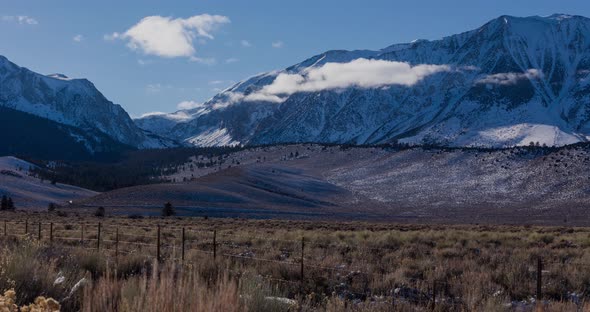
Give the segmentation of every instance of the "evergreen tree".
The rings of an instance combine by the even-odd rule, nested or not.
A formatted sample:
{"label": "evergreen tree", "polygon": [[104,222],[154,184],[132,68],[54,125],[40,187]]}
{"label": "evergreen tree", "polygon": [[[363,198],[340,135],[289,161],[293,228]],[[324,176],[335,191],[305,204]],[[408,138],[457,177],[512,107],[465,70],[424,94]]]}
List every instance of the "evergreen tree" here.
{"label": "evergreen tree", "polygon": [[95,212],[95,216],[97,217],[101,217],[100,218],[104,217],[106,213],[105,212],[105,208],[101,206],[100,207],[99,206]]}
{"label": "evergreen tree", "polygon": [[174,208],[170,202],[167,202],[164,206],[163,210],[162,211],[162,216],[166,217],[175,215],[175,211]]}
{"label": "evergreen tree", "polygon": [[15,206],[13,201],[11,197],[8,197],[7,202],[7,209],[10,210],[15,210]]}
{"label": "evergreen tree", "polygon": [[3,195],[1,201],[0,206],[0,210],[7,210],[8,208],[8,200],[6,195]]}
{"label": "evergreen tree", "polygon": [[48,208],[48,212],[54,212],[56,209],[56,204],[52,203],[49,203]]}

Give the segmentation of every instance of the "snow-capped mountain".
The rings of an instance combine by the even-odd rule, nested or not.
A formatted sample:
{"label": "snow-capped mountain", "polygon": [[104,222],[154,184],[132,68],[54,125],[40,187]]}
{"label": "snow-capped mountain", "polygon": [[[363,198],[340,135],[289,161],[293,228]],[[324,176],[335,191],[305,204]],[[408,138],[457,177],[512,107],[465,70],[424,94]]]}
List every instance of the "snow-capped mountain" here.
{"label": "snow-capped mountain", "polygon": [[478,29],[432,41],[421,40],[395,45],[376,51],[328,51],[283,70],[261,74],[241,82],[218,94],[200,107],[167,115],[152,115],[135,121],[139,126],[154,133],[198,145],[255,144],[290,142],[322,142],[372,144],[393,142],[432,143],[459,146],[497,146],[528,145],[531,141],[549,145],[561,145],[588,140],[590,134],[590,18],[560,14],[544,17],[521,17],[502,16],[487,23]]}
{"label": "snow-capped mountain", "polygon": [[[79,142],[91,152],[95,150],[104,150],[104,146],[100,146],[104,141],[105,136],[116,142],[135,147],[144,148],[164,147],[174,143],[169,140],[148,134],[137,126],[121,106],[113,104],[100,93],[91,82],[85,79],[71,79],[62,74],[42,75],[16,65],[0,55],[0,106],[7,109],[23,112],[46,119],[65,126],[60,128],[62,132]],[[27,116],[21,114],[18,118],[27,118],[21,116]]]}

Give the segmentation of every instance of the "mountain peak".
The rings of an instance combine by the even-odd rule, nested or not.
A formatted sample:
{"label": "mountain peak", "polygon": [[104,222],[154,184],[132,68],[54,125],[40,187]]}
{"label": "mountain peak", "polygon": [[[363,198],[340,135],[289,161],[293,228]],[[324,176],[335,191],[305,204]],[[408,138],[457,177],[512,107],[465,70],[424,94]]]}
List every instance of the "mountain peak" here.
{"label": "mountain peak", "polygon": [[509,24],[511,22],[543,22],[551,24],[571,21],[575,20],[586,21],[590,21],[590,19],[586,17],[578,15],[565,14],[561,13],[557,13],[546,16],[536,16],[520,17],[508,15],[503,15],[491,21],[497,21],[501,22],[505,24]]}
{"label": "mountain peak", "polygon": [[105,136],[117,142],[130,146],[142,148],[161,147],[165,146],[160,139],[147,136],[144,131],[138,128],[126,112],[120,106],[109,101],[88,79],[74,79],[59,73],[47,75],[42,75],[13,63],[4,56],[0,56],[0,92],[2,99],[0,106],[13,110],[26,113],[77,129],[85,129],[91,139],[84,141],[89,143],[84,147],[90,151],[96,150],[92,142],[99,142]]}
{"label": "mountain peak", "polygon": [[[190,120],[170,124],[171,117],[156,116],[143,124],[145,130],[194,144],[219,144],[230,141],[245,144],[271,144],[287,142],[306,142],[380,144],[396,141],[401,142],[458,146],[501,146],[528,145],[532,141],[550,145],[563,145],[590,140],[590,20],[584,17],[565,14],[554,14],[549,16],[518,17],[503,15],[478,28],[435,40],[395,44],[378,51],[359,50],[353,51],[332,50],[315,56],[283,70],[243,81],[204,104],[210,107],[223,107],[206,111]],[[338,82],[339,89],[330,88],[334,81],[324,84],[329,79],[342,79],[322,75],[322,85],[311,90],[295,86],[296,91],[281,99],[280,106],[273,102],[245,100],[246,96],[261,90],[281,90],[282,84],[275,84],[279,73],[286,73],[311,83],[318,82],[304,74],[311,69],[320,71],[329,62],[331,72],[350,70],[350,63],[360,59],[372,59],[378,68],[362,67],[356,63],[354,68],[372,79],[385,72],[403,76],[408,73],[396,70],[398,63],[412,64],[408,71],[424,67],[443,67],[455,69],[426,76],[414,85],[389,85],[383,88],[359,87],[353,79]]]}

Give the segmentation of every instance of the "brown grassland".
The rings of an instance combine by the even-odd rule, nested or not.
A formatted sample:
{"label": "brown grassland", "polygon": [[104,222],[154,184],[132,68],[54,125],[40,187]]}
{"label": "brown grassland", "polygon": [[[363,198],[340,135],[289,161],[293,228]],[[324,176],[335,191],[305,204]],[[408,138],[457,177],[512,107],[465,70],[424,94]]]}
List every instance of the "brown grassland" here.
{"label": "brown grassland", "polygon": [[[0,293],[13,288],[16,292],[16,305],[30,304],[39,296],[55,298],[63,311],[431,311],[590,311],[590,228],[486,225],[431,225],[342,222],[328,222],[195,218],[135,218],[123,216],[98,218],[88,215],[11,212],[0,214]],[[543,260],[541,300],[536,300],[538,258]],[[160,258],[158,262],[158,226],[160,226]]]}

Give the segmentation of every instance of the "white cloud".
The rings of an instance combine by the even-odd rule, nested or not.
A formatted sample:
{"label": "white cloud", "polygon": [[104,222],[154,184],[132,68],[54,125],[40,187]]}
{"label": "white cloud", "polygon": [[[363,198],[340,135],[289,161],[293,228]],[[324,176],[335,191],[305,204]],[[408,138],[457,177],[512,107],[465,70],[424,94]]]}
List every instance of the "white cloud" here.
{"label": "white cloud", "polygon": [[192,119],[194,118],[190,115],[183,112],[167,113],[161,112],[150,112],[143,114],[138,117],[133,119],[140,119],[152,117],[156,116],[161,117],[165,119],[171,120],[179,122],[187,121]]}
{"label": "white cloud", "polygon": [[212,108],[217,110],[218,109],[222,109],[240,101],[244,100],[245,96],[241,93],[237,92],[228,92],[230,91],[222,93],[225,99],[215,102],[212,106]]}
{"label": "white cloud", "polygon": [[518,84],[517,83],[522,80],[527,79],[531,80],[543,77],[543,73],[536,69],[529,69],[523,73],[512,72],[506,73],[500,73],[489,75],[477,81],[476,83],[481,84],[510,85]]}
{"label": "white cloud", "polygon": [[138,50],[146,54],[169,58],[178,57],[187,57],[194,61],[199,61],[203,59],[194,56],[196,52],[193,42],[195,38],[204,39],[214,39],[213,32],[223,25],[231,22],[226,16],[204,14],[190,17],[185,19],[157,16],[149,16],[144,18],[135,25],[123,33],[114,33],[104,36],[104,40],[114,40],[118,39],[127,41],[127,46],[133,50]]}
{"label": "white cloud", "polygon": [[75,36],[74,35],[73,40],[74,42],[78,42],[78,43],[83,41],[84,39],[83,35],[79,34]]}
{"label": "white cloud", "polygon": [[2,21],[9,22],[15,22],[19,24],[36,25],[38,24],[38,21],[34,18],[24,15],[21,15],[17,16],[1,16],[0,18]]}
{"label": "white cloud", "polygon": [[181,110],[185,110],[192,109],[196,108],[203,107],[203,104],[198,102],[192,101],[181,101],[177,106],[178,109]]}
{"label": "white cloud", "polygon": [[234,57],[230,58],[229,58],[225,60],[225,63],[228,64],[234,63],[240,61],[236,58],[232,58]]}
{"label": "white cloud", "polygon": [[310,68],[298,74],[290,74],[282,73],[277,76],[272,84],[265,86],[257,92],[245,96],[244,100],[251,101],[259,101],[282,102],[290,95],[299,92],[311,92],[352,87],[365,88],[377,88],[392,85],[412,86],[428,76],[440,72],[451,71],[451,67],[447,65],[436,65],[424,64],[413,66],[407,63],[381,60],[358,59],[347,63],[327,63],[319,67]]}
{"label": "white cloud", "polygon": [[[314,92],[326,90],[344,89],[349,87],[366,88],[379,88],[393,85],[412,86],[429,76],[441,72],[450,72],[463,69],[452,68],[448,65],[441,65],[423,64],[412,66],[408,63],[380,60],[357,59],[348,63],[327,63],[319,67],[309,68],[297,74],[279,74],[272,83],[255,92],[246,95],[240,92],[227,91],[220,94],[216,102],[212,105],[212,109],[222,109],[238,102],[245,101],[260,101],[278,103],[282,103],[291,95],[298,92]],[[211,84],[221,83],[221,81],[212,81]]]}
{"label": "white cloud", "polygon": [[152,112],[149,112],[142,114],[137,117],[135,117],[139,119],[147,117],[156,116],[167,115],[167,113],[163,112],[156,111]]}
{"label": "white cloud", "polygon": [[280,103],[284,102],[287,98],[282,98],[277,95],[264,93],[253,93],[244,97],[244,100],[247,101],[253,102],[254,101],[260,101],[267,102]]}
{"label": "white cloud", "polygon": [[276,41],[272,43],[272,47],[275,48],[282,48],[284,46],[284,42],[282,41]]}
{"label": "white cloud", "polygon": [[242,47],[252,47],[252,44],[247,40],[241,40],[240,43]]}

